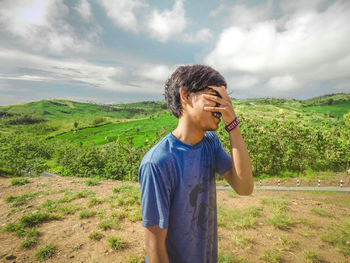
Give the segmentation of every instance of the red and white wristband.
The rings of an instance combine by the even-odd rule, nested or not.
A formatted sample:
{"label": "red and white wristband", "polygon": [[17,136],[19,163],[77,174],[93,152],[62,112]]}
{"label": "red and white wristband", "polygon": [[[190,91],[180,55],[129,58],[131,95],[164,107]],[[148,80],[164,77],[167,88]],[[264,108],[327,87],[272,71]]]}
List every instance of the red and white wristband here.
{"label": "red and white wristband", "polygon": [[238,117],[235,117],[235,118],[232,122],[225,126],[226,131],[229,132],[233,130],[234,128],[238,126],[241,121],[240,120]]}

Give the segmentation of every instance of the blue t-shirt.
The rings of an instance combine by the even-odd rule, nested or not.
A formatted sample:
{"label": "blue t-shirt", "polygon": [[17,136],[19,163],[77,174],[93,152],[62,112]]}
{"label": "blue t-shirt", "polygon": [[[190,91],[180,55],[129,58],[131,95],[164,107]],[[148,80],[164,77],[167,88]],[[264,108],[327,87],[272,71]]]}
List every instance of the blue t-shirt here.
{"label": "blue t-shirt", "polygon": [[232,167],[232,159],[224,150],[215,132],[206,132],[201,142],[195,145],[189,145],[182,142],[170,133],[166,136],[145,155],[141,163],[139,171],[139,179],[141,191],[142,221],[144,227],[156,225],[163,229],[168,229],[166,241],[167,252],[171,263],[210,263],[217,262],[217,217],[215,173],[223,174]]}

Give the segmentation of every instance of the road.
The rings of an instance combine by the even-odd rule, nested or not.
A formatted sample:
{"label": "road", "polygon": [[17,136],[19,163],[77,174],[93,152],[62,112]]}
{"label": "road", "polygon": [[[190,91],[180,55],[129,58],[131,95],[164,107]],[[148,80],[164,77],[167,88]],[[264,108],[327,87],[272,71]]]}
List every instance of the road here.
{"label": "road", "polygon": [[[254,190],[259,190],[280,191],[324,191],[341,192],[345,192],[350,193],[350,187],[339,187],[334,186],[322,187],[308,187],[300,186],[296,187],[276,186],[256,186],[255,185]],[[45,172],[40,175],[43,177],[55,177],[60,175],[58,175],[53,173]],[[215,188],[219,191],[233,189],[229,186],[218,186]]]}
{"label": "road", "polygon": [[[254,190],[260,190],[279,191],[324,191],[341,192],[345,192],[350,193],[350,187],[339,187],[334,186],[322,187],[308,187],[300,186],[296,187],[276,186],[256,186],[255,185]],[[217,190],[220,191],[233,189],[229,186],[217,186]]]}

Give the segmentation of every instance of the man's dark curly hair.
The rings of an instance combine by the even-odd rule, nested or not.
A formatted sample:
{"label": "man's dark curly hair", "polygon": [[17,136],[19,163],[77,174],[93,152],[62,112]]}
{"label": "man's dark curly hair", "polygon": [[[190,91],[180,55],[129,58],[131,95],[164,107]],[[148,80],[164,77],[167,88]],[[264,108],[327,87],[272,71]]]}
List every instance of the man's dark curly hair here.
{"label": "man's dark curly hair", "polygon": [[180,96],[180,88],[184,88],[187,92],[192,93],[198,92],[203,90],[209,86],[223,86],[228,87],[224,78],[219,72],[208,66],[202,65],[193,65],[191,66],[179,66],[167,81],[165,85],[165,99],[168,107],[173,115],[177,118],[181,117],[182,111]]}

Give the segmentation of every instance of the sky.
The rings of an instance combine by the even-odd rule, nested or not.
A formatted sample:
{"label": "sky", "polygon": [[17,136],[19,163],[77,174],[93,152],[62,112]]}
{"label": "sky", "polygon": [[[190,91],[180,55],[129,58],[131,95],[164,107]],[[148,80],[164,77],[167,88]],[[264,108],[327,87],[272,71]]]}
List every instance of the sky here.
{"label": "sky", "polygon": [[164,100],[164,83],[179,65],[201,64],[208,65],[219,71],[226,79],[230,96],[236,98],[284,98],[305,99],[331,93],[350,92],[350,1],[305,0],[221,0],[69,0],[0,0],[0,105],[8,105],[44,99],[63,99],[104,104],[126,103],[149,100]]}

